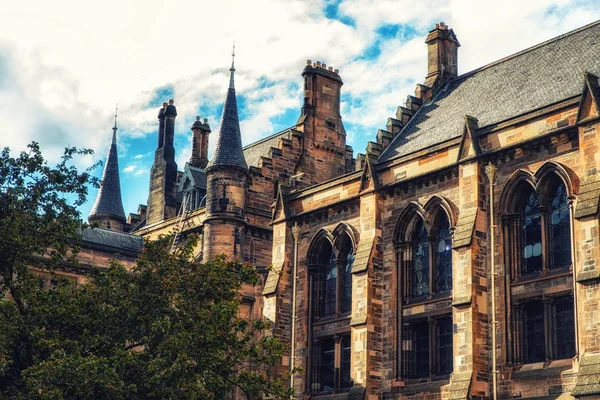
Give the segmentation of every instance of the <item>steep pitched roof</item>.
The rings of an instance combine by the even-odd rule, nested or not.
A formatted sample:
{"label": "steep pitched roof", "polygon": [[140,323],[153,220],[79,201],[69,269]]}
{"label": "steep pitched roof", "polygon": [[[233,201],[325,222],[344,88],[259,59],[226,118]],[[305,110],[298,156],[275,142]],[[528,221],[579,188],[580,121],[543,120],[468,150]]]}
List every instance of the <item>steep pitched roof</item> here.
{"label": "steep pitched roof", "polygon": [[235,69],[233,63],[230,69],[230,82],[225,103],[223,109],[221,121],[218,133],[216,149],[206,168],[210,169],[216,166],[233,166],[248,169],[242,148],[241,134],[234,83],[234,75]]}
{"label": "steep pitched roof", "polygon": [[84,247],[88,247],[92,245],[114,248],[116,253],[126,251],[137,252],[141,251],[143,244],[143,239],[141,236],[137,235],[99,228],[90,228],[82,231],[82,243]]}
{"label": "steep pitched roof", "polygon": [[500,122],[581,94],[585,72],[600,74],[600,21],[598,21],[540,44],[458,77],[451,81],[439,90],[432,100],[422,106],[379,158],[379,162],[386,161],[421,150],[437,143],[461,136],[464,125],[464,116],[468,114],[478,119],[480,127]]}
{"label": "steep pitched roof", "polygon": [[120,181],[118,163],[116,136],[117,127],[115,119],[115,123],[113,130],[112,142],[109,150],[105,164],[99,191],[95,202],[88,217],[89,221],[102,216],[107,216],[116,217],[125,221],[125,215],[121,195]]}
{"label": "steep pitched roof", "polygon": [[269,157],[269,151],[271,147],[277,147],[278,140],[281,138],[291,139],[291,128],[264,138],[256,142],[252,143],[248,145],[243,148],[243,153],[248,165],[257,167],[259,163],[261,157],[266,156],[264,157]]}

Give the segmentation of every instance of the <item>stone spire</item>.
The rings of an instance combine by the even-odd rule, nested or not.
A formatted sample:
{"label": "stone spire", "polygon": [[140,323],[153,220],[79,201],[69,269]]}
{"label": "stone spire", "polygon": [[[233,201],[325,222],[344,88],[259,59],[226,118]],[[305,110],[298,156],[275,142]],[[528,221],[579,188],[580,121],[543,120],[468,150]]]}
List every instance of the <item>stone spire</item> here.
{"label": "stone spire", "polygon": [[221,122],[217,138],[217,143],[215,151],[210,161],[207,166],[207,170],[219,166],[239,167],[244,169],[248,169],[242,148],[241,134],[234,83],[234,71],[235,73],[234,62],[235,53],[233,50],[232,55],[232,64],[230,70],[230,81],[226,99],[222,114]]}
{"label": "stone spire", "polygon": [[122,202],[121,193],[116,140],[117,129],[117,110],[115,110],[112,141],[105,164],[99,191],[94,205],[88,217],[89,223],[97,223],[102,227],[122,231],[125,223],[125,215]]}

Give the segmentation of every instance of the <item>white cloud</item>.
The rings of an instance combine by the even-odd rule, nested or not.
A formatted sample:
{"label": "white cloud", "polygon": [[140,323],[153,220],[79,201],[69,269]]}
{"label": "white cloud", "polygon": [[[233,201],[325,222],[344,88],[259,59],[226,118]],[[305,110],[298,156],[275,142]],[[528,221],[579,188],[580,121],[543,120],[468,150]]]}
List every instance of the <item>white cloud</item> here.
{"label": "white cloud", "polygon": [[[363,151],[366,140],[374,140],[376,131],[424,78],[426,71],[425,35],[435,22],[444,21],[454,29],[462,45],[459,54],[459,72],[465,72],[597,19],[599,15],[596,1],[540,0],[508,0],[501,2],[474,0],[344,0],[338,3],[338,16],[354,21],[353,27],[325,17],[324,10],[330,0],[178,1],[143,0],[133,1],[108,0],[92,3],[72,0],[42,1],[25,0],[4,4],[0,11],[0,119],[7,134],[0,135],[0,145],[21,149],[32,139],[41,141],[46,156],[57,158],[66,144],[95,148],[95,159],[104,158],[109,145],[114,104],[119,102],[119,156],[131,176],[147,174],[154,150],[140,146],[156,140],[144,138],[156,131],[158,106],[153,105],[157,89],[166,88],[172,91],[178,110],[176,142],[178,163],[181,169],[190,156],[190,127],[196,114],[209,118],[212,131],[209,150],[214,148],[220,116],[218,110],[226,95],[231,44],[236,41],[236,92],[246,99],[242,129],[245,144],[283,128],[277,124],[278,118],[295,109],[299,114],[301,102],[301,71],[307,59],[320,60],[340,70],[344,85],[343,119],[354,128],[348,135],[357,152]],[[397,38],[378,37],[377,30],[380,26],[402,24]],[[147,185],[147,177],[131,185],[136,203],[146,201],[140,181]],[[373,59],[364,59],[365,49],[378,47],[380,54]]]}

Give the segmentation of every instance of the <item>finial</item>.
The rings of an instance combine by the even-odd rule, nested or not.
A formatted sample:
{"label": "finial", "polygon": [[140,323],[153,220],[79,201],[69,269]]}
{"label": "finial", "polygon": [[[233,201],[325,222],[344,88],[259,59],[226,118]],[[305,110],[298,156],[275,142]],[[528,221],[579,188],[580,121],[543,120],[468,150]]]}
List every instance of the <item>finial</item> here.
{"label": "finial", "polygon": [[112,144],[116,144],[116,131],[118,130],[117,125],[118,106],[118,102],[116,105],[114,117],[114,124],[113,129],[112,127],[113,133]]}
{"label": "finial", "polygon": [[234,75],[235,69],[234,65],[235,51],[235,42],[233,43],[232,56],[232,62],[231,67],[229,71],[231,72],[230,75],[230,83],[229,87],[230,89],[234,89]]}

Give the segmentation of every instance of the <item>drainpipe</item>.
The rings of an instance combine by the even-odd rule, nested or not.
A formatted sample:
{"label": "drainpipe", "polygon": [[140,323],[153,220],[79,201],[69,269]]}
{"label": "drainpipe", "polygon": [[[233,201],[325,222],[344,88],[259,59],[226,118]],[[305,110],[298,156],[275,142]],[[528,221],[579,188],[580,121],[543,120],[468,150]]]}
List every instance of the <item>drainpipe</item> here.
{"label": "drainpipe", "polygon": [[579,328],[578,319],[577,288],[577,283],[576,278],[577,274],[576,261],[576,244],[574,222],[574,205],[573,198],[568,198],[569,209],[570,213],[569,214],[570,229],[571,239],[571,250],[572,268],[573,272],[572,276],[573,282],[573,291],[574,313],[574,327],[575,355],[575,361],[578,362],[580,357],[579,346],[579,342],[578,340],[579,336],[578,332]]}
{"label": "drainpipe", "polygon": [[491,303],[492,321],[491,325],[492,353],[492,399],[497,400],[497,378],[498,372],[497,368],[496,343],[496,327],[497,323],[496,318],[495,289],[496,268],[495,263],[495,221],[494,198],[495,178],[497,169],[495,165],[490,162],[486,166],[485,171],[489,181],[489,210],[488,219],[490,226],[490,265],[491,287]]}
{"label": "drainpipe", "polygon": [[[293,281],[292,284],[292,303],[291,338],[290,361],[290,388],[294,390],[294,381],[295,355],[295,333],[296,311],[297,274],[298,262],[298,250],[300,231],[296,222],[291,230],[294,242],[294,256],[292,276]],[[289,398],[293,399],[295,397],[292,393]]]}

